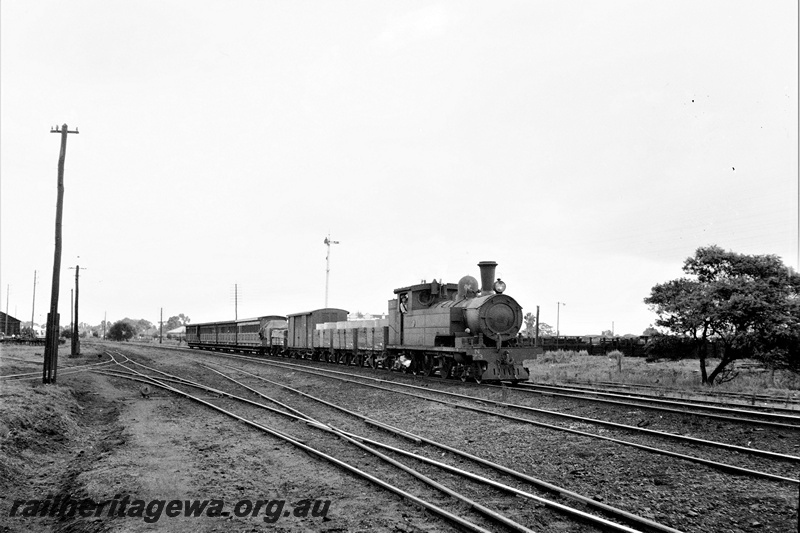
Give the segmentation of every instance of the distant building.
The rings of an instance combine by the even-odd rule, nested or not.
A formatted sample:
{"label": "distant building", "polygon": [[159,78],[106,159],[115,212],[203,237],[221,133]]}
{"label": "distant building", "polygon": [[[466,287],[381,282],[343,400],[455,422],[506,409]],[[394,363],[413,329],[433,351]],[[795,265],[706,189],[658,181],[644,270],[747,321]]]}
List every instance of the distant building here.
{"label": "distant building", "polygon": [[388,315],[384,313],[366,313],[359,312],[355,313],[349,313],[347,317],[347,321],[366,320],[380,320],[388,318]]}
{"label": "distant building", "polygon": [[1,311],[0,312],[0,332],[2,332],[4,336],[16,336],[20,335],[21,331],[21,321]]}
{"label": "distant building", "polygon": [[180,340],[180,341],[185,340],[186,336],[186,325],[167,331],[166,334],[167,338],[174,338]]}

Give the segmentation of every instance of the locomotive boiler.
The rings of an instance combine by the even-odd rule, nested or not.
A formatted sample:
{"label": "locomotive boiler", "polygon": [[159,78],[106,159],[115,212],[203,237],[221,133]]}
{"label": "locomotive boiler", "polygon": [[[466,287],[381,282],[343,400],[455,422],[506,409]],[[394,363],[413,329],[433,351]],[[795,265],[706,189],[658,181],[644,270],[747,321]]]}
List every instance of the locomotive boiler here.
{"label": "locomotive boiler", "polygon": [[443,378],[456,377],[465,380],[518,381],[527,379],[528,371],[522,366],[523,360],[535,358],[542,349],[518,344],[518,336],[523,320],[522,308],[513,298],[505,294],[506,284],[494,275],[498,264],[493,261],[479,262],[481,286],[473,276],[465,276],[456,284],[433,281],[396,289],[394,298],[388,302],[388,339],[383,366],[429,375],[437,373]]}

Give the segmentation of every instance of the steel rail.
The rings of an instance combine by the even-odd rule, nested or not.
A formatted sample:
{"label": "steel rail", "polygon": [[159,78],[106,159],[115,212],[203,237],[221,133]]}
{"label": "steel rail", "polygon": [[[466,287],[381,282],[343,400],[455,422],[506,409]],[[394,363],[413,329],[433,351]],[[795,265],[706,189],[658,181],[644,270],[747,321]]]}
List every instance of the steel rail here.
{"label": "steel rail", "polygon": [[[219,363],[214,364],[240,372],[262,381],[272,384],[360,419],[366,423],[396,432],[406,433],[409,439],[430,445],[476,462],[490,468],[527,482],[539,488],[553,492],[606,512],[619,519],[634,523],[647,529],[667,533],[676,533],[675,529],[598,501],[580,494],[506,467],[483,458],[428,438],[414,434],[371,418],[333,403],[278,382],[273,381],[243,369]],[[412,453],[415,458],[420,457]]]}
{"label": "steel rail", "polygon": [[[303,372],[388,391],[421,399],[515,421],[617,443],[630,446],[651,452],[678,458],[701,464],[736,474],[760,477],[776,481],[800,484],[800,480],[732,465],[631,442],[527,419],[480,408],[417,395],[407,392],[371,384],[323,374],[303,369],[300,365],[289,365]],[[723,448],[792,461],[800,463],[800,457],[721,443],[677,435],[604,421],[596,421],[598,424],[607,425],[648,432],[677,439],[689,440],[696,443],[719,446]],[[412,385],[394,383],[400,386],[420,389],[431,392],[464,397],[472,401],[539,412],[551,413],[543,410],[477,398],[429,389]],[[557,416],[561,416],[593,423],[596,420],[560,413],[552,413]],[[278,363],[261,361],[265,364],[283,366]],[[363,378],[381,381],[375,378]],[[324,372],[335,372],[330,369]]]}
{"label": "steel rail", "polygon": [[[264,394],[249,386],[206,365],[200,365],[256,394],[291,411],[295,415],[270,409],[262,404],[258,404],[241,397],[164,372],[137,362],[118,352],[130,362],[148,370],[167,376],[164,381],[172,381],[201,388],[214,392],[221,392],[226,397],[268,409],[296,420],[308,423],[314,427],[334,434],[339,437],[395,466],[435,488],[461,501],[482,514],[517,531],[532,533],[531,530],[482,505],[459,494],[412,469],[358,442],[368,441],[389,449],[395,449],[413,458],[418,458],[415,454],[398,449],[358,435],[348,433],[321,422],[287,405]],[[533,499],[543,504],[608,529],[625,533],[634,533],[638,531],[575,509],[532,495]],[[372,420],[374,425],[391,432],[407,436],[407,432]],[[491,486],[496,482],[467,472],[467,477],[471,476]],[[422,442],[418,439],[411,438],[417,443]],[[508,486],[507,491],[516,491]],[[442,464],[443,469],[450,466]],[[675,530],[669,529],[669,531],[680,533]],[[119,377],[127,377],[126,373]]]}
{"label": "steel rail", "polygon": [[[757,395],[742,393],[738,393],[727,391],[693,391],[697,394],[709,396],[728,396],[746,401],[755,398],[776,403],[793,403],[800,404],[800,398],[794,397],[789,398],[770,395]],[[687,391],[661,386],[642,384],[627,384],[616,382],[598,381],[597,384],[605,384],[616,387],[625,388],[640,388],[662,390],[672,393],[679,394]],[[209,347],[199,346],[196,350],[212,353],[218,355],[234,356],[238,354],[218,350],[209,349]],[[193,352],[195,348],[179,346],[162,346],[159,348],[180,352]],[[260,354],[259,357],[268,357],[280,360],[288,358],[279,355],[275,356],[270,354]],[[788,412],[800,412],[794,409],[789,409],[778,407],[762,406],[765,408],[787,411]],[[568,383],[584,384],[590,386],[594,383],[581,381],[567,380]],[[694,401],[720,404],[724,402],[715,402],[711,400],[695,400]],[[355,365],[343,365],[347,367],[354,366],[357,368],[377,368],[366,365],[362,367]]]}
{"label": "steel rail", "polygon": [[[505,525],[511,529],[525,533],[534,533],[532,530],[448,488],[429,478],[358,442],[358,440],[379,443],[367,438],[341,431],[334,427],[323,423],[290,407],[286,406],[297,414],[291,414],[272,409],[265,405],[251,402],[244,398],[225,392],[225,397],[243,402],[267,409],[278,414],[286,415],[295,420],[303,422],[310,426],[330,433],[374,455],[419,479],[426,484],[443,492],[461,501],[485,516]],[[119,372],[96,371],[96,373],[115,377],[119,377],[152,384],[158,386],[158,380],[149,375],[142,378],[136,378],[137,374],[131,374]],[[204,389],[216,390],[210,387],[181,378],[177,379],[168,378],[161,381],[175,382],[185,385],[189,385]],[[283,433],[273,427],[272,430],[287,438],[306,443],[301,439]],[[280,405],[284,404],[267,396],[257,392],[261,396]],[[626,528],[618,530],[628,533],[635,533],[635,529]],[[161,372],[156,369],[144,367],[152,371]]]}
{"label": "steel rail", "polygon": [[[662,399],[627,396],[623,394],[610,392],[590,391],[529,383],[521,383],[516,386],[520,390],[539,394],[619,405],[631,406],[654,410],[683,414],[691,414],[713,419],[788,429],[800,430],[800,425],[790,424],[769,420],[757,420],[716,414],[716,412],[734,413],[759,416],[776,420],[800,422],[800,414],[794,416],[775,413],[770,413],[728,408],[719,406],[701,405]],[[639,404],[586,396],[588,393],[598,396],[614,398],[622,398],[640,402],[650,402],[658,405],[643,405]],[[662,405],[682,406],[697,409],[714,411],[714,413],[689,412],[684,410],[666,407]],[[582,395],[551,392],[551,389],[578,392]],[[544,391],[531,389],[545,389]]]}
{"label": "steel rail", "polygon": [[[211,370],[237,384],[242,386],[268,400],[287,408],[292,414],[281,412],[279,413],[299,421],[305,422],[313,427],[333,433],[338,437],[372,454],[415,477],[424,483],[461,501],[473,509],[491,519],[503,524],[511,529],[525,533],[534,533],[530,529],[464,496],[457,492],[382,454],[376,450],[371,449],[343,434],[333,426],[327,425],[287,405],[261,393],[205,365],[200,365]],[[262,404],[258,404],[236,395],[225,392],[226,397],[275,411]],[[151,371],[168,376],[172,375],[134,361],[126,357],[130,362]],[[178,379],[169,381],[178,381],[208,389],[213,388],[176,376],[172,376]],[[626,528],[621,530],[629,533],[634,530]]]}
{"label": "steel rail", "polygon": [[[716,391],[700,391],[685,389],[665,388],[665,387],[653,389],[643,388],[636,391],[637,386],[605,385],[601,382],[593,383],[565,380],[564,382],[536,381],[521,382],[516,385],[526,386],[533,385],[545,387],[557,387],[570,388],[582,392],[598,392],[611,393],[638,398],[649,398],[682,401],[692,404],[716,406],[734,409],[740,407],[744,409],[781,412],[800,416],[796,399],[789,397],[780,398],[776,396],[766,397],[754,395],[734,397],[717,396],[725,393]],[[785,407],[791,403],[793,407]]]}
{"label": "steel rail", "polygon": [[[86,368],[108,364],[112,363],[114,361],[103,361],[103,362],[72,366],[59,367],[59,375],[68,374],[84,371]],[[32,379],[41,377],[42,371],[33,372],[10,375],[4,375],[0,376],[0,379]]]}
{"label": "steel rail", "polygon": [[[308,416],[285,404],[265,395],[259,391],[231,377],[208,366],[200,364],[204,367],[214,372],[236,384],[268,400],[283,406],[298,415],[304,418],[310,418]],[[422,441],[412,436],[408,433],[404,431],[364,417],[364,422],[392,433],[410,440],[418,444]]]}
{"label": "steel rail", "polygon": [[[800,397],[793,396],[786,398],[768,394],[756,394],[740,393],[729,391],[710,390],[706,391],[688,391],[699,395],[703,395],[709,397],[731,398],[738,399],[742,401],[751,401],[754,399],[770,402],[779,403],[800,403]],[[565,380],[568,383],[591,386],[596,385],[606,385],[611,387],[627,389],[632,388],[637,388],[664,391],[670,393],[677,393],[688,392],[670,387],[646,384],[627,384],[619,382],[607,381],[590,382],[570,380]],[[714,403],[723,403],[710,400],[708,401]]]}
{"label": "steel rail", "polygon": [[348,463],[316,449],[292,437],[282,433],[269,426],[252,421],[218,406],[166,384],[157,379],[145,375],[135,370],[133,372],[147,378],[156,386],[163,388],[174,393],[202,404],[248,425],[287,442],[313,455],[328,461],[391,492],[415,503],[441,516],[446,519],[470,530],[482,533],[490,533],[489,531],[406,491],[399,488]]}
{"label": "steel rail", "polygon": [[[331,425],[323,423],[297,410],[289,408],[300,416],[318,425],[319,429],[331,432],[351,442],[356,446],[378,456],[410,474],[421,479],[417,472],[359,443],[366,442],[433,465],[505,491],[534,500],[544,505],[577,517],[604,528],[624,532],[631,532],[635,530],[567,506],[539,497],[475,474],[461,470],[441,462],[419,456],[411,452],[358,435],[341,430]],[[442,486],[440,489],[486,515],[517,530],[515,522],[507,523],[506,518],[470,500],[465,500],[457,494]],[[679,533],[676,530],[611,507],[618,518],[633,520],[652,529],[672,533]],[[377,421],[322,400],[317,400],[348,414],[354,414],[365,422],[371,422],[379,427],[404,436],[411,435],[403,430]],[[232,382],[273,402],[283,405],[284,404],[237,380],[204,364],[199,364]],[[306,394],[287,386],[261,377],[265,381],[305,396]],[[260,376],[226,365],[220,365],[256,377]],[[419,443],[421,439],[413,435],[412,440]],[[429,484],[436,484],[431,479]]]}
{"label": "steel rail", "polygon": [[[180,379],[163,378],[159,381],[172,382],[181,385],[190,386],[211,392],[221,397],[227,397],[231,399],[235,399],[254,406],[266,409],[276,414],[290,416],[289,414],[265,405],[254,402],[245,398],[240,398],[219,390],[196,383]],[[112,376],[112,377],[131,378],[131,376],[141,376],[134,380],[157,386],[161,386],[157,378],[133,371],[136,373],[131,374],[110,370],[96,370],[89,370],[95,373]],[[290,437],[301,442],[303,441],[295,437]]]}
{"label": "steel rail", "polygon": [[[236,397],[225,391],[213,388],[188,380],[179,376],[175,376],[151,367],[148,367],[132,360],[120,352],[116,352],[120,355],[127,358],[129,362],[158,373],[167,377],[166,381],[172,381],[200,388],[219,395],[239,399],[257,406],[262,406],[271,410],[270,408],[243,398]],[[305,419],[305,416],[288,405],[269,397],[254,389],[206,365],[200,365],[245,388],[267,400],[278,405],[300,417]],[[386,430],[419,443],[418,439],[410,437],[408,433],[398,429],[389,427],[376,421],[372,421],[372,425],[378,426]],[[286,415],[289,414],[275,410],[276,413]]]}
{"label": "steel rail", "polygon": [[[395,382],[367,376],[361,376],[324,368],[317,368],[318,371],[355,377],[360,379],[399,386],[468,400],[503,407],[544,414],[621,429],[636,431],[646,434],[682,440],[696,444],[707,445],[770,458],[800,463],[800,457],[763,450],[751,448],[675,434],[613,422],[553,411],[499,401],[479,398],[459,393],[437,390],[410,384]],[[290,363],[264,361],[264,363],[279,366],[286,365],[300,369],[313,374],[318,373],[303,366]],[[344,378],[336,378],[367,386],[374,386],[369,384]],[[400,393],[402,391],[392,391]]]}
{"label": "steel rail", "polygon": [[[790,424],[767,420],[758,420],[736,417],[729,417],[712,413],[688,413],[713,419],[771,427],[794,430],[800,430],[800,425]],[[776,418],[779,420],[800,421],[800,411],[789,409],[783,409],[779,407],[773,407],[769,409],[784,411],[790,413],[798,413],[798,416],[784,415],[777,413],[765,413],[756,411],[750,412],[723,407],[716,407],[724,412],[752,414],[750,415],[761,416],[768,418]],[[641,408],[681,414],[687,414],[684,410],[661,407],[619,402],[597,398],[590,398],[554,393],[553,396],[571,397],[577,399],[584,399],[588,401],[602,402],[607,403]],[[539,387],[540,385],[531,383],[516,383],[517,390],[522,390],[531,387]],[[236,355],[214,350],[206,350],[201,348],[201,350],[221,355]],[[701,409],[707,408],[705,406],[693,404],[687,402],[687,406],[694,407]],[[493,387],[497,387],[502,386],[486,383],[482,386]],[[662,399],[658,401],[668,404],[673,403],[668,400]],[[642,397],[634,398],[644,402],[649,401]],[[277,356],[273,356],[273,358],[279,360],[288,358]],[[708,406],[707,410],[714,410],[714,407]],[[621,397],[626,398],[625,394],[620,394]],[[674,405],[682,405],[675,401]],[[554,385],[542,385],[540,386],[545,387]],[[718,402],[706,402],[709,403],[720,403]],[[344,365],[347,367],[351,365]]]}

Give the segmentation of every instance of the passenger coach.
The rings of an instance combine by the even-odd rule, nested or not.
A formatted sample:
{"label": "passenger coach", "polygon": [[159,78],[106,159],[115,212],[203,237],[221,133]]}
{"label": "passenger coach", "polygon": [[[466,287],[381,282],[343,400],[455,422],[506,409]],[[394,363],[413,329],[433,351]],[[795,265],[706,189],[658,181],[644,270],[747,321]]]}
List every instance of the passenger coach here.
{"label": "passenger coach", "polygon": [[262,317],[232,321],[192,324],[186,326],[186,335],[187,343],[190,348],[199,348],[226,351],[249,351],[255,353],[278,353],[283,349],[285,342],[285,332],[287,328],[286,316],[272,315]]}

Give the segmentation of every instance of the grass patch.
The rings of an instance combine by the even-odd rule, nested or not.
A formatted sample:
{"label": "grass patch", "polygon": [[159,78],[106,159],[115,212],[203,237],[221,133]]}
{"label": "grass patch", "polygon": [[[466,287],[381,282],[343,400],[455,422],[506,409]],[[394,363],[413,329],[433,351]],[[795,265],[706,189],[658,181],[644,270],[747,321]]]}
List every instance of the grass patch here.
{"label": "grass patch", "polygon": [[[685,390],[709,390],[701,384],[699,360],[662,361],[649,363],[643,358],[626,357],[620,352],[611,352],[607,355],[590,356],[585,350],[580,352],[559,350],[545,353],[535,360],[528,360],[524,363],[530,373],[530,382],[557,382],[582,381],[595,383],[606,382],[614,382],[635,385],[654,385]],[[770,393],[779,395],[795,393],[800,389],[800,376],[791,372],[779,371],[772,372],[752,365],[751,361],[738,361],[734,364],[740,367],[738,376],[731,381],[715,386],[713,390],[758,394]],[[707,369],[709,373],[715,368],[719,361],[710,358],[707,362]]]}

